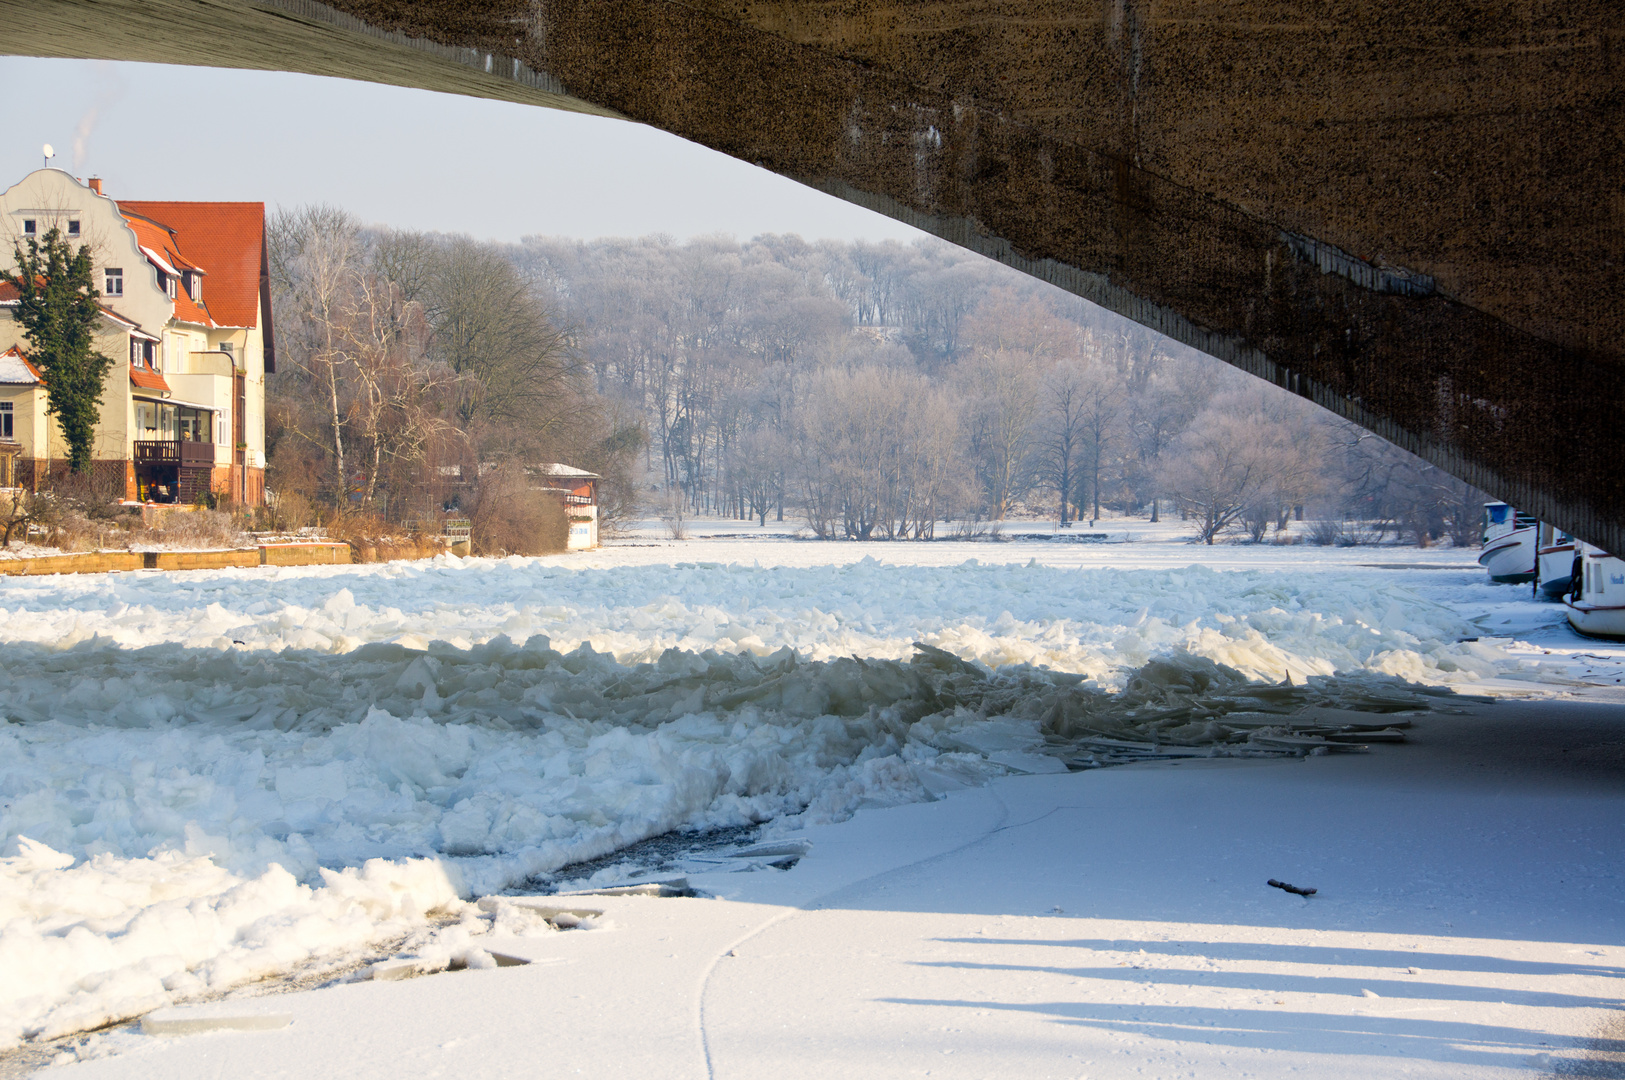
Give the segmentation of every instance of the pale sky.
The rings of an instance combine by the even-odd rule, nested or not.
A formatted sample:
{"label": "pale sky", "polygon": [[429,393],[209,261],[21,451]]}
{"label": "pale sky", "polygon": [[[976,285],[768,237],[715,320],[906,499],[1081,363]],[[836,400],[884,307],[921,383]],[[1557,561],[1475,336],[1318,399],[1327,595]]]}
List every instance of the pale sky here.
{"label": "pale sky", "polygon": [[796,233],[810,239],[914,239],[922,232],[649,127],[541,108],[306,75],[160,65],[0,56],[0,80],[10,99],[0,146],[0,190],[42,165],[41,144],[54,144],[56,165],[80,177],[101,175],[112,198],[264,201],[269,206],[324,202],[343,207],[365,222],[508,241],[531,233],[585,238],[667,233],[679,238],[722,232],[744,239],[767,232]]}

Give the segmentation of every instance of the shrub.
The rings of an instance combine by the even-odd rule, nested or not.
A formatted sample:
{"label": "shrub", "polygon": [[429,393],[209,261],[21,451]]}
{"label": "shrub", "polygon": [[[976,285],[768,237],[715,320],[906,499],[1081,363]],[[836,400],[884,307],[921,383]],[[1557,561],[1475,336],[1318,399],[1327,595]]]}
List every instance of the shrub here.
{"label": "shrub", "polygon": [[687,519],[688,515],[688,505],[686,497],[681,490],[671,490],[666,493],[660,505],[660,517],[666,527],[669,537],[674,540],[685,540],[688,535]]}
{"label": "shrub", "polygon": [[158,513],[152,525],[131,530],[118,537],[116,543],[125,548],[161,546],[201,549],[225,549],[251,546],[254,540],[243,530],[241,521],[231,514],[208,509],[186,510],[174,509]]}
{"label": "shrub", "polygon": [[315,508],[311,500],[305,494],[295,491],[278,492],[272,505],[268,506],[273,527],[287,533],[293,533],[311,524]]}
{"label": "shrub", "polygon": [[468,511],[472,529],[471,546],[474,554],[494,556],[551,554],[567,550],[568,522],[563,503],[555,496],[533,489],[523,469],[513,465],[502,465],[483,476]]}
{"label": "shrub", "polygon": [[61,505],[50,495],[31,492],[17,487],[0,499],[0,525],[4,526],[3,540],[0,546],[9,546],[13,540],[27,541],[30,527],[48,529],[55,524],[61,512]]}
{"label": "shrub", "polygon": [[1341,521],[1329,519],[1320,519],[1311,523],[1307,534],[1308,542],[1317,546],[1347,546],[1348,539],[1344,525]]}
{"label": "shrub", "polygon": [[410,535],[400,526],[373,515],[351,514],[334,520],[327,531],[331,537],[349,544],[354,562],[363,563],[429,558],[445,552],[445,546],[437,535]]}

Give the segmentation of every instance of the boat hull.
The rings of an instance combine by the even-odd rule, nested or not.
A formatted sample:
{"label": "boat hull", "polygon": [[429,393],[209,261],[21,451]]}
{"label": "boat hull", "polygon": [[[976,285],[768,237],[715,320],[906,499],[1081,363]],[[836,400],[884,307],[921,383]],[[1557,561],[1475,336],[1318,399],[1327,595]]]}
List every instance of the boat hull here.
{"label": "boat hull", "polygon": [[1575,557],[1574,544],[1564,544],[1540,550],[1538,579],[1540,592],[1549,599],[1558,599],[1572,592],[1573,580],[1572,576]]}
{"label": "boat hull", "polygon": [[1492,581],[1499,583],[1525,583],[1534,580],[1536,573],[1536,530],[1532,526],[1509,533],[1489,542],[1477,561],[1487,570]]}
{"label": "boat hull", "polygon": [[1625,640],[1625,607],[1596,605],[1569,601],[1565,603],[1568,621],[1575,630],[1585,636],[1615,640]]}

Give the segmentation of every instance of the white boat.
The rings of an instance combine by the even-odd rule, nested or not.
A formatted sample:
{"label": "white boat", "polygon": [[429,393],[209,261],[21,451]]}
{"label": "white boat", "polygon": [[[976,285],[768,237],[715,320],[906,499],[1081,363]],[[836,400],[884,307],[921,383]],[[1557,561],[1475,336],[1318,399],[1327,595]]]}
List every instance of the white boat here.
{"label": "white boat", "polygon": [[1579,574],[1565,602],[1568,620],[1575,630],[1587,636],[1625,640],[1625,560],[1610,555],[1588,544],[1580,544]]}
{"label": "white boat", "polygon": [[1505,502],[1485,503],[1485,525],[1483,537],[1483,550],[1477,560],[1488,571],[1491,581],[1499,583],[1520,583],[1533,581],[1537,572],[1537,533],[1539,522],[1531,516],[1517,512]]}
{"label": "white boat", "polygon": [[1578,558],[1575,538],[1550,524],[1542,523],[1538,528],[1536,592],[1550,601],[1560,599],[1571,591],[1572,575]]}

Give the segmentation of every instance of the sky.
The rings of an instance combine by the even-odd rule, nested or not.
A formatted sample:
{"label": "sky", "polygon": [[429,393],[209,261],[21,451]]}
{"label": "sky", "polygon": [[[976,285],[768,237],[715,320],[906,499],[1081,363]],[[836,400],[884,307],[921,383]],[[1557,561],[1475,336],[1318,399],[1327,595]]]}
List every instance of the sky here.
{"label": "sky", "polygon": [[55,146],[54,165],[81,177],[100,176],[116,198],[262,201],[272,207],[324,202],[346,208],[364,222],[507,241],[534,234],[587,238],[665,233],[680,238],[725,232],[743,240],[764,233],[797,233],[809,239],[911,239],[925,235],[907,226],[671,135],[641,125],[529,106],[299,74],[98,61],[0,57],[0,84],[13,89],[0,151],[0,186],[8,186],[42,164],[42,144]]}

